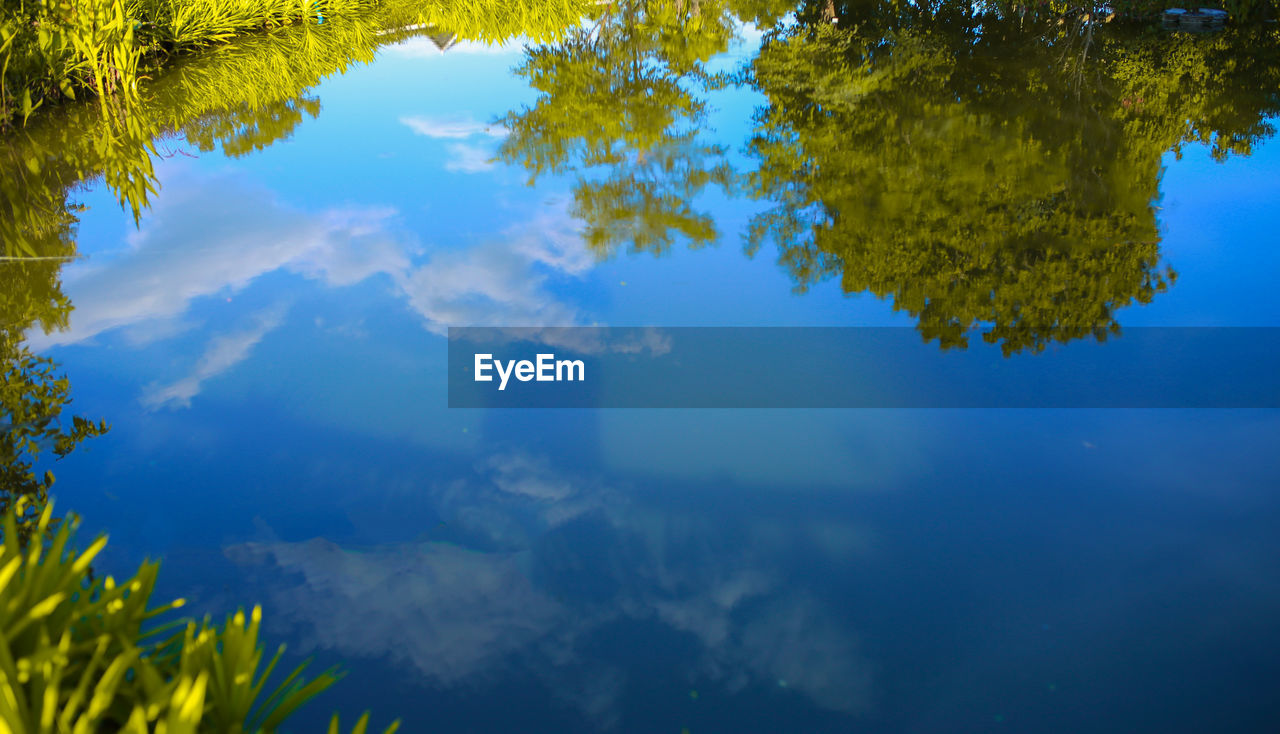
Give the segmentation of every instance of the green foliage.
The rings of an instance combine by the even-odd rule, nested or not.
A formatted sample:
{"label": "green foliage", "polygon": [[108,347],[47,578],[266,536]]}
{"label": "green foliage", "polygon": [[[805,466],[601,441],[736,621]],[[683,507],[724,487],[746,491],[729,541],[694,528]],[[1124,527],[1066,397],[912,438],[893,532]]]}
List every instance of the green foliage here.
{"label": "green foliage", "polygon": [[403,20],[402,25],[419,24],[457,34],[459,38],[490,43],[501,43],[518,36],[533,43],[561,38],[581,20],[586,12],[596,4],[591,0],[427,0],[412,3],[401,9],[390,9],[389,13],[398,14]]}
{"label": "green foliage", "polygon": [[752,66],[752,81],[768,98],[749,149],[760,165],[750,180],[751,193],[776,205],[753,220],[748,246],[774,240],[799,289],[825,277],[838,276],[846,293],[871,292],[916,318],[925,337],[963,346],[965,332],[979,326],[1008,352],[1086,336],[1103,337],[1119,328],[1114,313],[1125,305],[1148,302],[1174,279],[1160,264],[1155,208],[1163,153],[1189,141],[1212,141],[1219,155],[1248,152],[1252,142],[1271,132],[1265,118],[1277,111],[1274,80],[1280,66],[1274,35],[1201,39],[1111,35],[1099,40],[1093,24],[1025,28],[1024,24],[988,16],[944,23],[903,14],[872,32],[851,23],[798,25],[772,37]]}
{"label": "green foliage", "polygon": [[74,229],[79,208],[70,197],[76,186],[101,176],[126,208],[138,218],[155,191],[154,162],[158,154],[153,140],[179,135],[204,152],[221,145],[229,155],[249,152],[288,136],[304,114],[316,115],[319,104],[305,92],[324,77],[370,59],[379,44],[400,38],[397,34],[376,35],[377,26],[367,21],[291,27],[223,46],[182,62],[141,91],[136,99],[106,107],[72,104],[23,130],[12,131],[0,152],[0,229],[6,260],[0,262],[0,281],[19,271],[49,270],[55,276],[62,260],[74,257]]}
{"label": "green foliage", "polygon": [[1135,37],[1118,36],[1101,38],[1099,52],[1107,64],[1110,80],[1114,83],[1120,108],[1115,116],[1122,121],[1124,136],[1179,152],[1185,143],[1209,145],[1215,159],[1222,161],[1231,155],[1250,155],[1255,145],[1275,134],[1274,117],[1280,110],[1280,31],[1272,29],[1244,29],[1211,34],[1142,35]]}
{"label": "green foliage", "polygon": [[[47,258],[55,273],[61,259],[73,257],[77,205],[70,197],[76,186],[101,176],[126,208],[139,218],[155,190],[154,161],[158,154],[154,141],[179,137],[203,152],[221,148],[226,155],[242,155],[288,137],[303,119],[319,114],[319,102],[307,91],[325,77],[372,60],[378,48],[413,35],[440,31],[419,25],[424,16],[453,23],[476,37],[500,40],[519,16],[532,36],[554,37],[564,25],[576,22],[577,0],[565,0],[535,17],[533,7],[517,3],[501,8],[492,0],[445,12],[414,0],[385,0],[372,10],[336,21],[281,26],[177,60],[166,72],[139,88],[136,95],[104,105],[70,104],[23,129],[10,131],[0,153],[0,239],[3,243],[0,278],[13,259],[22,259],[24,269]],[[328,6],[312,3],[312,10]]]}
{"label": "green foliage", "polygon": [[0,513],[7,513],[17,499],[26,499],[28,512],[19,519],[23,542],[28,538],[30,521],[39,513],[55,480],[52,470],[36,468],[45,452],[60,460],[84,440],[104,434],[109,429],[104,421],[93,422],[77,415],[64,420],[62,412],[71,401],[69,383],[51,360],[33,354],[22,342],[27,331],[38,326],[47,332],[65,326],[71,305],[61,291],[57,276],[64,259],[58,255],[74,248],[67,235],[67,222],[56,218],[49,237],[37,243],[48,257],[0,261]]}
{"label": "green foliage", "polygon": [[[4,515],[5,542],[0,552],[0,730],[7,733],[119,731],[133,733],[180,734],[276,731],[292,712],[339,679],[336,670],[325,671],[310,681],[302,676],[305,663],[273,687],[268,686],[284,647],[264,665],[259,636],[262,610],[238,611],[220,624],[180,620],[158,625],[157,620],[183,603],[179,601],[153,608],[150,603],[159,568],[157,563],[144,562],[134,577],[118,583],[111,577],[91,579],[89,566],[107,543],[103,536],[82,553],[71,549],[73,523],[51,528],[52,507],[48,504],[37,518],[34,530],[49,542],[19,545],[15,512]],[[367,713],[353,731],[363,734],[367,728]],[[339,731],[335,715],[328,730]],[[386,730],[395,732],[398,722]]]}
{"label": "green foliage", "polygon": [[25,179],[33,176],[26,167],[6,166],[4,156],[9,150],[0,152],[0,237],[14,249],[1,251],[0,255],[22,254],[18,259],[0,259],[0,355],[9,354],[27,330],[38,324],[47,332],[66,326],[71,304],[61,291],[59,277],[62,264],[74,255],[75,245],[72,234],[77,219],[62,190],[53,196],[47,189],[29,196],[21,187]]}
{"label": "green foliage", "polygon": [[842,24],[851,21],[865,27],[870,24],[878,28],[902,27],[899,21],[922,17],[954,21],[975,15],[1017,21],[1023,24],[1045,21],[1055,24],[1082,18],[1093,20],[1108,19],[1142,22],[1158,19],[1166,8],[1195,9],[1205,7],[1223,7],[1237,23],[1256,22],[1275,15],[1277,0],[1226,0],[1211,2],[1200,0],[1012,0],[979,0],[963,3],[946,0],[914,0],[910,2],[895,0],[808,0],[798,4],[797,17],[804,24],[827,22],[837,16]]}
{"label": "green foliage", "polygon": [[718,237],[711,217],[693,209],[692,200],[711,183],[728,190],[733,180],[721,147],[699,142],[697,132],[707,112],[698,92],[723,86],[725,79],[705,72],[704,62],[726,49],[733,36],[733,17],[726,5],[709,1],[631,0],[607,6],[589,27],[575,29],[561,42],[527,49],[525,62],[517,69],[541,95],[533,106],[510,112],[502,121],[510,133],[498,153],[504,161],[523,165],[530,172],[530,183],[543,174],[577,173],[573,213],[586,223],[586,239],[594,251],[605,258],[625,242],[632,250],[662,253],[680,235],[695,246],[713,241]]}
{"label": "green foliage", "polygon": [[1275,0],[1222,0],[1222,8],[1226,10],[1232,18],[1238,21],[1256,21],[1264,19],[1274,20],[1280,12],[1280,4]]}
{"label": "green foliage", "polygon": [[[1210,144],[1216,157],[1248,153],[1256,142],[1271,134],[1280,70],[1275,32],[1234,31],[1207,36],[1136,33],[1116,28],[1093,6],[1052,2],[1032,8],[1016,3],[953,4],[818,0],[799,5],[796,21],[775,28],[744,78],[768,97],[747,150],[759,165],[744,181],[749,194],[774,204],[751,222],[748,250],[773,240],[801,291],[817,280],[838,275],[847,292],[872,292],[915,317],[925,337],[960,346],[976,325],[1009,352],[1087,336],[1102,338],[1118,329],[1117,309],[1149,302],[1173,282],[1176,274],[1161,266],[1156,212],[1163,153],[1191,141]],[[518,71],[540,95],[534,104],[508,113],[500,159],[526,167],[532,181],[545,174],[575,174],[573,214],[584,222],[587,244],[603,258],[623,247],[660,254],[680,239],[695,247],[719,238],[714,222],[693,200],[712,184],[731,194],[742,189],[721,148],[700,143],[697,130],[706,121],[704,95],[729,81],[704,70],[705,61],[726,48],[736,18],[775,24],[784,14],[766,2],[724,4],[631,0],[610,5],[561,42],[529,48]]]}
{"label": "green foliage", "polygon": [[135,0],[134,17],[146,31],[146,42],[167,50],[192,49],[227,42],[247,32],[304,22],[313,22],[321,18],[353,15],[376,6],[378,0]]}
{"label": "green foliage", "polygon": [[373,7],[377,0],[42,0],[34,2],[5,2],[0,13],[0,130],[17,116],[25,124],[33,111],[53,100],[78,97],[87,91],[101,98],[114,95],[136,96],[140,79],[166,55],[229,41],[233,37],[251,31],[359,13]]}
{"label": "green foliage", "polygon": [[140,80],[153,75],[160,65],[176,55],[229,42],[250,33],[299,24],[312,24],[375,14],[387,29],[420,24],[446,29],[464,38],[497,43],[520,34],[532,40],[557,38],[564,29],[576,23],[590,4],[587,0],[462,0],[447,2],[412,0],[38,0],[34,2],[5,2],[0,12],[0,131],[16,119],[25,124],[32,112],[52,101],[91,93],[99,97],[137,95]]}
{"label": "green foliage", "polygon": [[16,506],[26,507],[26,512],[14,510],[21,533],[20,540],[26,541],[30,524],[46,505],[49,489],[56,479],[49,469],[38,475],[35,465],[43,450],[49,450],[57,458],[63,458],[85,439],[105,434],[109,428],[105,421],[94,422],[79,416],[72,417],[67,425],[62,420],[62,411],[70,401],[70,385],[66,377],[56,374],[56,366],[51,360],[31,354],[25,347],[19,347],[0,364],[0,513],[8,513]]}
{"label": "green foliage", "polygon": [[135,89],[139,63],[143,53],[134,34],[135,23],[124,0],[44,0],[40,2],[5,2],[0,11],[0,130],[16,115],[25,122],[33,111],[52,99],[63,97],[74,98],[78,92],[91,91],[101,96],[117,92],[132,93]]}
{"label": "green foliage", "polygon": [[[4,246],[0,263],[0,280],[19,270],[30,272],[41,269],[36,263],[54,264],[53,276],[62,263],[75,256],[74,233],[79,207],[69,196],[75,187],[89,178],[101,175],[123,204],[138,217],[155,190],[152,133],[143,119],[119,112],[114,105],[103,109],[80,106],[62,111],[59,125],[36,125],[31,129],[11,132],[0,152],[0,236]],[[47,327],[57,322],[45,321]]]}

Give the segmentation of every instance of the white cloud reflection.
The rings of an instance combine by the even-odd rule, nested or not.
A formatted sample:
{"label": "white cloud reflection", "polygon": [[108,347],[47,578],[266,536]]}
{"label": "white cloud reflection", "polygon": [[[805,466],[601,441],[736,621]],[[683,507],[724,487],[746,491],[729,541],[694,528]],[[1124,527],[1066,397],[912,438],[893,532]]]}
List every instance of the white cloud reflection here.
{"label": "white cloud reflection", "polygon": [[579,323],[579,314],[576,308],[552,296],[548,286],[554,278],[583,275],[596,260],[585,248],[577,224],[567,216],[543,216],[531,222],[507,229],[500,237],[465,250],[439,252],[427,263],[405,274],[399,282],[413,309],[425,318],[428,330],[442,334],[451,326],[570,326]]}
{"label": "white cloud reflection", "polygon": [[[380,548],[372,552],[354,552],[320,539],[296,543],[247,544],[229,549],[229,556],[242,563],[270,563],[283,572],[301,576],[299,585],[281,590],[274,604],[312,630],[311,645],[362,655],[375,654],[408,664],[441,684],[454,684],[478,673],[514,651],[549,632],[564,613],[555,602],[534,589],[519,569],[518,555],[482,553],[444,544],[409,545]],[[341,608],[340,618],[321,620],[318,616]]]}
{"label": "white cloud reflection", "polygon": [[191,373],[172,383],[165,385],[153,385],[144,390],[142,402],[147,408],[174,407],[188,407],[192,398],[199,393],[204,382],[229,370],[247,358],[252,350],[266,334],[275,329],[281,324],[284,314],[284,308],[276,308],[256,314],[254,325],[247,329],[213,338]]}
{"label": "white cloud reflection", "polygon": [[[456,141],[446,147],[448,157],[444,166],[445,170],[463,173],[479,173],[491,170],[495,167],[495,156],[494,139],[504,138],[509,133],[505,127],[495,124],[485,124],[470,118],[441,118],[425,116],[404,116],[399,120],[417,135],[435,139]],[[480,137],[479,141],[471,140]]]}
{"label": "white cloud reflection", "polygon": [[[204,324],[190,316],[193,305],[205,299],[221,300],[249,288],[259,277],[283,271],[333,287],[350,286],[378,276],[388,279],[392,292],[421,317],[426,330],[440,335],[454,325],[572,326],[581,322],[579,310],[554,293],[556,281],[581,277],[596,261],[584,246],[578,227],[561,204],[529,221],[513,225],[463,250],[423,245],[400,225],[398,211],[385,207],[347,207],[311,212],[287,205],[268,191],[234,174],[201,175],[179,167],[166,177],[165,190],[123,249],[68,266],[63,287],[75,305],[67,330],[46,335],[35,329],[27,336],[34,349],[84,343],[113,332],[135,347],[166,340]],[[144,402],[151,407],[188,405],[207,379],[248,357],[251,349],[278,324],[210,339],[208,350],[192,374],[147,389]]]}
{"label": "white cloud reflection", "polygon": [[499,138],[506,136],[507,131],[503,126],[486,124],[470,118],[454,117],[442,118],[418,115],[401,117],[400,122],[410,128],[415,134],[436,139],[464,139],[475,136],[484,135]]}
{"label": "white cloud reflection", "polygon": [[68,329],[48,335],[32,332],[28,339],[37,348],[83,342],[111,330],[181,317],[197,299],[239,291],[266,273],[285,269],[333,285],[349,285],[381,272],[401,272],[410,268],[406,244],[390,235],[387,228],[396,211],[386,208],[334,209],[315,214],[293,209],[266,192],[229,175],[209,177],[177,177],[169,182],[139,230],[128,238],[129,249],[112,257],[75,264],[66,270],[65,289],[75,305]]}
{"label": "white cloud reflection", "polygon": [[440,513],[469,532],[490,538],[484,553],[438,542],[396,544],[354,550],[325,541],[247,543],[228,548],[227,555],[241,564],[268,566],[280,573],[265,591],[310,646],[333,650],[344,656],[389,658],[417,671],[434,685],[470,684],[478,679],[532,670],[557,697],[574,706],[597,727],[616,724],[628,674],[625,661],[608,659],[589,651],[591,637],[606,628],[621,635],[619,623],[645,624],[650,619],[697,638],[702,653],[685,663],[688,679],[720,684],[730,694],[758,684],[782,686],[823,709],[857,715],[870,705],[873,669],[842,619],[793,582],[776,560],[808,541],[804,524],[789,529],[740,527],[722,517],[653,511],[627,501],[604,483],[564,475],[543,458],[510,453],[493,456],[478,464],[476,477],[445,483],[434,494]]}
{"label": "white cloud reflection", "polygon": [[495,167],[494,157],[495,153],[491,148],[483,146],[465,143],[459,143],[448,146],[450,157],[445,164],[445,169],[452,172],[469,173],[480,173],[491,170]]}

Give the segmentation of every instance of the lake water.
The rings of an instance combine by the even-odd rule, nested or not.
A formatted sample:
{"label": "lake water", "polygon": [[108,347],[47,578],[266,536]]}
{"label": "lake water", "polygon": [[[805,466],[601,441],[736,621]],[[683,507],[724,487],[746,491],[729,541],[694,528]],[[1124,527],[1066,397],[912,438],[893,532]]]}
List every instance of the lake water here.
{"label": "lake water", "polygon": [[[77,203],[73,261],[9,276],[13,296],[56,277],[72,308],[61,329],[23,323],[30,348],[58,361],[71,381],[74,413],[113,424],[57,464],[57,505],[112,538],[99,566],[121,574],[145,557],[164,559],[159,597],[184,597],[194,615],[262,603],[269,637],[350,675],[299,714],[296,732],[367,709],[411,732],[1263,732],[1280,723],[1280,418],[1276,409],[469,410],[446,407],[448,326],[883,326],[918,330],[920,353],[939,353],[953,327],[992,331],[967,347],[1038,360],[1098,329],[1146,327],[1280,327],[1280,144],[1273,139],[1280,46],[1273,35],[1168,36],[1157,30],[1040,36],[1009,21],[850,31],[858,17],[808,27],[715,9],[686,34],[626,13],[556,42],[500,45],[408,32],[366,43],[376,59],[288,55],[279,90],[250,72],[287,44],[344,30],[304,29],[176,69],[132,139],[159,137],[152,154],[89,155],[83,110],[34,128],[46,168],[14,191]],[[155,192],[125,198],[98,175],[147,168]],[[218,79],[244,96],[190,99]]]}

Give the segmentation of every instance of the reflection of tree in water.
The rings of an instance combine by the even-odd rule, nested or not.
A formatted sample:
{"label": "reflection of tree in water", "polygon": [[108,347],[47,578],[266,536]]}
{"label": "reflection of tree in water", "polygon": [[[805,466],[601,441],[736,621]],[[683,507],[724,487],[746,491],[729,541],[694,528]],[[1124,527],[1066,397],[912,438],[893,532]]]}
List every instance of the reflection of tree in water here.
{"label": "reflection of tree in water", "polygon": [[[580,17],[582,0],[487,2],[448,6],[396,0],[362,15],[320,25],[304,24],[252,35],[179,61],[141,87],[138,100],[121,100],[104,110],[97,104],[70,104],[7,136],[0,160],[0,236],[5,257],[45,257],[51,240],[73,243],[77,208],[70,195],[77,186],[101,179],[136,218],[148,207],[157,185],[154,172],[158,141],[183,141],[200,153],[218,150],[233,157],[258,151],[290,136],[305,118],[318,116],[321,103],[310,91],[324,78],[373,60],[378,49],[417,36],[437,35],[446,27],[450,37],[500,42],[520,33],[532,39],[557,37]],[[72,247],[59,255],[75,254]]]}
{"label": "reflection of tree in water", "polygon": [[508,114],[501,158],[524,165],[534,179],[546,173],[574,173],[575,213],[593,250],[606,257],[622,246],[660,254],[680,239],[695,247],[720,237],[715,221],[692,200],[713,186],[732,191],[739,179],[726,163],[726,149],[696,135],[707,116],[706,95],[728,83],[727,76],[707,73],[706,61],[726,49],[735,23],[751,19],[773,29],[746,77],[767,99],[748,149],[759,166],[746,180],[750,194],[773,205],[754,219],[748,237],[750,250],[772,240],[800,289],[837,274],[847,292],[872,292],[915,317],[923,334],[948,346],[965,344],[965,333],[979,325],[1009,352],[1117,330],[1116,310],[1151,300],[1170,285],[1175,274],[1161,266],[1155,210],[1163,155],[1189,141],[1208,143],[1218,158],[1245,153],[1272,132],[1265,118],[1277,109],[1277,33],[1237,32],[1194,37],[1124,31],[1083,10],[1044,16],[1007,4],[816,2],[803,4],[792,22],[778,23],[785,9],[768,4],[651,1],[619,3],[559,43],[533,47],[518,70],[541,95],[533,105]]}
{"label": "reflection of tree in water", "polygon": [[719,235],[711,215],[694,207],[693,199],[712,185],[729,189],[733,175],[725,159],[725,147],[705,142],[697,133],[706,120],[705,93],[725,86],[727,78],[707,71],[706,62],[729,47],[738,17],[776,17],[783,8],[770,9],[769,3],[741,9],[719,0],[625,0],[599,10],[590,23],[559,42],[531,48],[518,70],[541,95],[533,105],[510,113],[503,122],[510,133],[499,154],[504,161],[524,165],[533,180],[544,174],[576,173],[573,213],[585,223],[587,244],[603,258],[626,243],[633,251],[663,253],[679,238],[695,246],[715,241]]}
{"label": "reflection of tree in water", "polygon": [[1275,35],[1152,38],[1100,33],[1087,25],[1042,27],[1030,22],[954,12],[879,15],[838,5],[836,24],[792,25],[771,34],[751,68],[753,84],[768,97],[749,148],[760,166],[751,178],[752,194],[775,205],[754,219],[748,240],[752,249],[771,239],[800,289],[837,274],[846,293],[871,292],[916,318],[925,337],[963,346],[965,330],[987,325],[984,337],[1009,352],[1116,330],[1115,310],[1129,304],[1149,302],[1174,279],[1160,264],[1155,208],[1163,153],[1191,140],[1212,143],[1216,156],[1249,152],[1253,143],[1272,133],[1264,118],[1279,107],[1272,93],[1280,76]]}
{"label": "reflection of tree in water", "polygon": [[307,91],[323,78],[356,63],[370,61],[378,45],[402,38],[404,34],[376,35],[376,26],[353,22],[320,26],[302,26],[223,47],[187,61],[145,87],[137,103],[114,105],[103,110],[96,105],[71,105],[10,136],[1,164],[5,199],[0,207],[0,229],[7,256],[73,255],[76,205],[71,197],[76,187],[99,177],[137,218],[147,208],[155,191],[154,160],[158,155],[154,140],[182,139],[201,153],[221,148],[226,155],[239,156],[289,137],[305,115],[318,114],[318,103]]}
{"label": "reflection of tree in water", "polygon": [[[40,327],[47,331],[65,326],[70,305],[60,291],[58,276],[61,260],[0,261],[0,514],[8,513],[16,499],[25,498],[29,503],[19,521],[19,534],[25,536],[48,500],[48,492],[55,479],[52,470],[37,468],[42,454],[52,454],[56,459],[65,456],[84,440],[105,433],[108,428],[105,422],[94,422],[79,416],[64,418],[61,413],[71,401],[69,381],[57,372],[57,366],[52,360],[33,354],[21,341],[27,329]],[[54,238],[54,242],[65,245],[65,241]]]}
{"label": "reflection of tree in water", "polygon": [[40,470],[35,466],[44,451],[59,459],[66,456],[83,440],[106,433],[108,426],[104,421],[94,422],[77,415],[65,423],[61,414],[65,406],[71,402],[69,381],[56,373],[57,365],[51,360],[37,356],[23,348],[0,356],[0,513],[8,513],[16,499],[25,498],[29,504],[18,519],[20,536],[27,532],[43,510],[55,478],[51,470]]}

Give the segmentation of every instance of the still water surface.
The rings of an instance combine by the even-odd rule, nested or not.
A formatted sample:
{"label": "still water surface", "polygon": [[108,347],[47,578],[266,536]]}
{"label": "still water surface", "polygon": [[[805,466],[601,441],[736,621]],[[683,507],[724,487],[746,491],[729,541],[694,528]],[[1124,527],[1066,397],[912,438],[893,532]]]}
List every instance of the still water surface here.
{"label": "still water surface", "polygon": [[[1176,63],[1161,34],[1037,37],[990,20],[981,32],[897,26],[861,36],[843,26],[752,25],[729,17],[720,30],[674,45],[623,17],[555,43],[490,45],[408,33],[340,74],[324,66],[264,110],[251,101],[155,123],[156,143],[153,188],[136,222],[100,177],[77,189],[76,259],[61,268],[61,288],[73,306],[64,329],[27,331],[29,346],[60,361],[73,382],[76,413],[111,420],[112,430],[58,464],[57,501],[112,537],[102,566],[123,571],[145,556],[164,558],[160,592],[215,614],[261,600],[271,635],[322,664],[342,662],[351,674],[300,717],[297,730],[369,708],[415,732],[1141,732],[1270,731],[1280,720],[1280,415],[1270,410],[448,410],[444,330],[451,325],[886,325],[920,329],[920,350],[939,350],[950,326],[987,328],[1013,357],[1111,326],[1279,326],[1280,145],[1270,139],[1277,107],[1274,39],[1182,36]],[[78,137],[84,125],[71,118],[35,135]]]}

